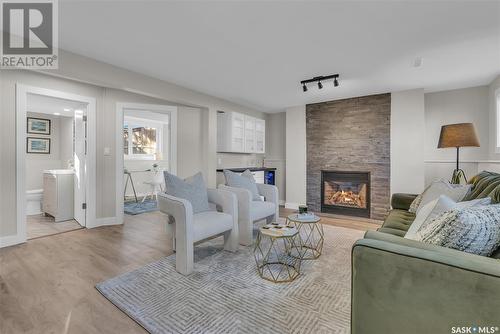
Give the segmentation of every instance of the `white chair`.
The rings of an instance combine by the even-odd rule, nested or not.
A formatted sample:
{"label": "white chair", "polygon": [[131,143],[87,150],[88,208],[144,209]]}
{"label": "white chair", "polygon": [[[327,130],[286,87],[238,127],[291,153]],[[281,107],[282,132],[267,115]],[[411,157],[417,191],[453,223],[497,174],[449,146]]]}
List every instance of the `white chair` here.
{"label": "white chair", "polygon": [[[232,192],[216,189],[208,189],[208,199],[213,211],[207,211],[194,214],[191,203],[187,200],[169,195],[165,193],[158,194],[158,199],[160,211],[170,215],[174,220],[173,246],[176,253],[176,270],[183,275],[188,275],[193,271],[194,263],[194,245],[220,235],[224,235],[224,249],[232,252],[237,250],[238,246],[238,224],[237,201],[236,197]],[[214,205],[220,207],[222,212],[216,211]]]}
{"label": "white chair", "polygon": [[248,189],[231,187],[224,185],[219,185],[219,189],[230,191],[237,196],[238,204],[239,241],[241,245],[247,246],[253,244],[253,223],[265,219],[269,223],[275,221],[279,218],[278,188],[273,185],[262,184],[256,183],[260,195],[264,197],[264,201],[258,200],[254,200],[251,192]]}
{"label": "white chair", "polygon": [[145,184],[150,186],[150,191],[143,198],[141,202],[143,202],[147,199],[148,195],[152,199],[154,199],[158,200],[158,194],[162,192],[163,190],[162,188],[164,181],[163,171],[159,170],[153,172],[153,177],[151,181],[147,181],[143,182]]}

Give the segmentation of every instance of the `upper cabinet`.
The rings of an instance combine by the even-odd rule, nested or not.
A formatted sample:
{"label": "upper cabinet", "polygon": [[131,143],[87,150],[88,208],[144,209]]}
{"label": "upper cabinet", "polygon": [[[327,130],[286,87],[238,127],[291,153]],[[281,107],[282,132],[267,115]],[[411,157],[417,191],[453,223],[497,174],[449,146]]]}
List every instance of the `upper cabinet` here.
{"label": "upper cabinet", "polygon": [[265,120],[259,119],[255,119],[255,153],[265,153]]}
{"label": "upper cabinet", "polygon": [[220,152],[245,153],[265,153],[265,120],[260,119],[234,112],[224,112],[218,111],[217,122],[218,126],[217,131],[217,151]]}

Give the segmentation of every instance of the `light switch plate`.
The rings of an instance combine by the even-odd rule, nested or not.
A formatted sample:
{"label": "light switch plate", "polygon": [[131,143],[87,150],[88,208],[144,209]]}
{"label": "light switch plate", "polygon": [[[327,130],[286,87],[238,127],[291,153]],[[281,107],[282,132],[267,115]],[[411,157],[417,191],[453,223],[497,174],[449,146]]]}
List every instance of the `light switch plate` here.
{"label": "light switch plate", "polygon": [[111,154],[111,148],[109,147],[105,147],[104,150],[104,156],[110,156]]}

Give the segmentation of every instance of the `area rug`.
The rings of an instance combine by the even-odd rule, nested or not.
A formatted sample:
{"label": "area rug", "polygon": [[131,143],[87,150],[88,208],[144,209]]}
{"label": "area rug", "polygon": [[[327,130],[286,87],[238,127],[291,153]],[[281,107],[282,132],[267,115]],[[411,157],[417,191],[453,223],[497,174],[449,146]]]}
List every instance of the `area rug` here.
{"label": "area rug", "polygon": [[195,269],[193,274],[184,277],[175,271],[175,254],[136,270],[99,283],[96,287],[106,298],[151,333],[349,333],[350,319],[350,254],[353,243],[363,236],[363,232],[339,227],[324,226],[325,238],[323,253],[318,260],[304,261],[301,269],[302,273],[294,282],[277,284],[263,280],[257,275],[252,247],[242,247],[235,253],[223,251],[221,238],[200,245],[195,248]]}
{"label": "area rug", "polygon": [[126,202],[124,204],[124,212],[127,214],[131,215],[135,215],[148,212],[157,211],[158,209],[157,201],[152,199],[148,199],[150,200],[146,200],[143,202],[139,201],[139,202],[132,201]]}

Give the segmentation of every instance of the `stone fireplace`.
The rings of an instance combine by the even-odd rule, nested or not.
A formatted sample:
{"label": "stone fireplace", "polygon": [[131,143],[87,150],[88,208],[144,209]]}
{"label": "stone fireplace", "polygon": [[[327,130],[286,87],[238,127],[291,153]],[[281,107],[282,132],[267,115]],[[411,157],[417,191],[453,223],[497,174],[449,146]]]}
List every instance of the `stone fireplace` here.
{"label": "stone fireplace", "polygon": [[370,172],[334,171],[323,171],[321,173],[321,211],[328,213],[355,216],[370,218]]}
{"label": "stone fireplace", "polygon": [[385,219],[390,206],[390,116],[391,94],[380,94],[312,104],[306,106],[306,142],[307,165],[306,180],[307,204],[311,211],[381,220]]}

